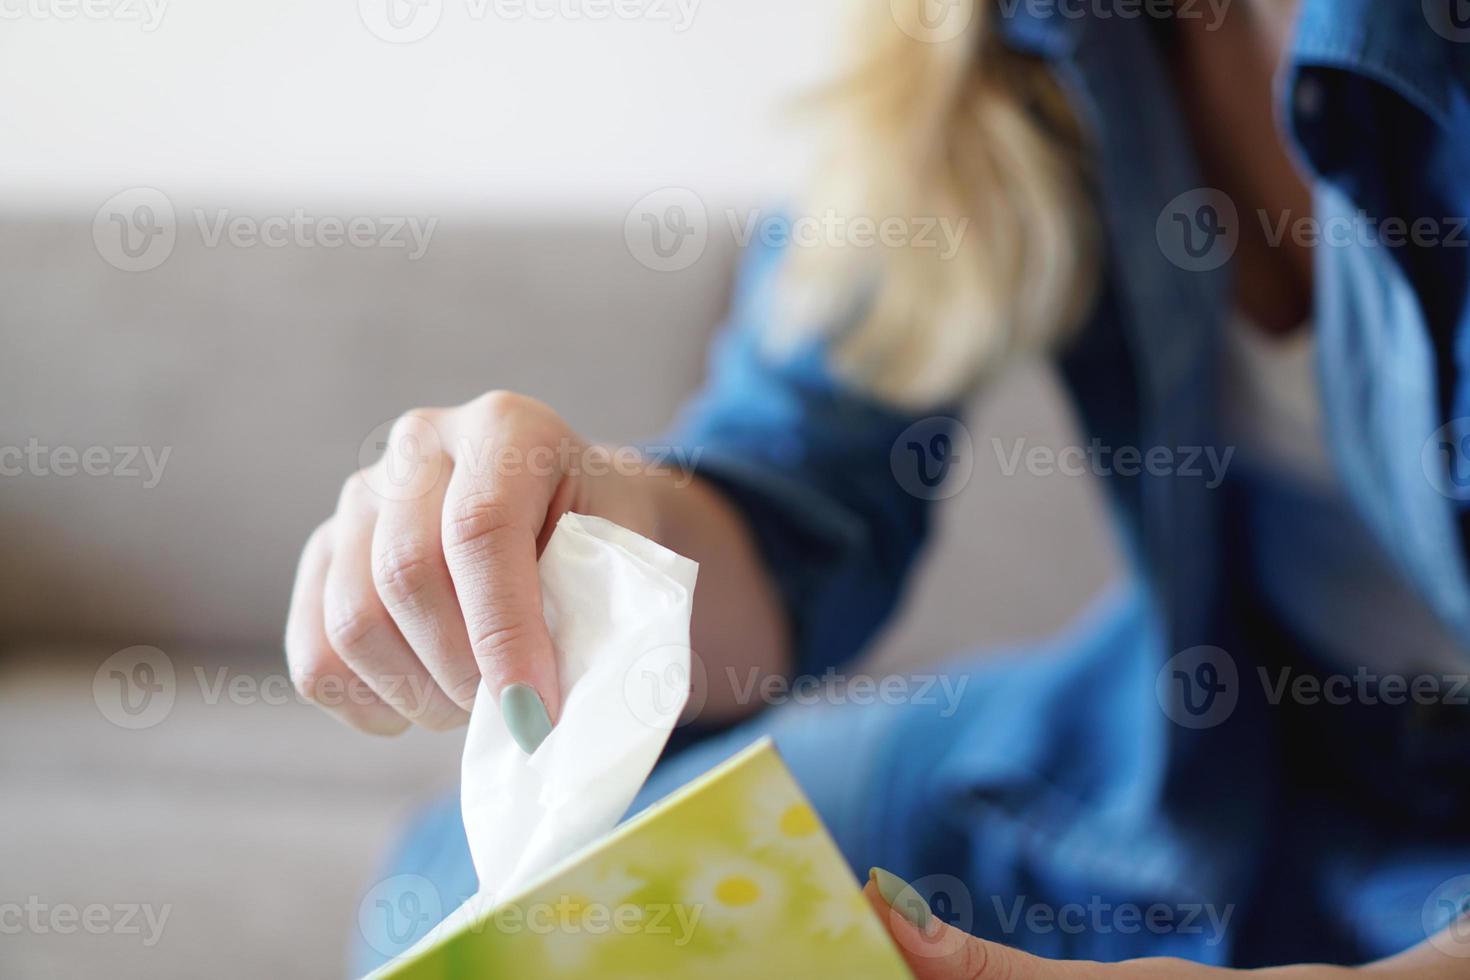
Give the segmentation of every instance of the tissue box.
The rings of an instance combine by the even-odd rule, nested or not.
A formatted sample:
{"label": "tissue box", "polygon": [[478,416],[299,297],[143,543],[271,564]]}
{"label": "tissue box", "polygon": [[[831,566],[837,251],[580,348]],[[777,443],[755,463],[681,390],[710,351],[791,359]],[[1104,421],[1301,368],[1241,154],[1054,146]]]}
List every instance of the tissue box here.
{"label": "tissue box", "polygon": [[752,977],[833,977],[901,980],[911,975],[830,837],[770,741],[761,740],[564,862],[517,898],[475,916],[468,924],[404,955],[373,975],[398,980],[434,980],[529,977],[572,980],[642,980],[649,977],[748,980]]}

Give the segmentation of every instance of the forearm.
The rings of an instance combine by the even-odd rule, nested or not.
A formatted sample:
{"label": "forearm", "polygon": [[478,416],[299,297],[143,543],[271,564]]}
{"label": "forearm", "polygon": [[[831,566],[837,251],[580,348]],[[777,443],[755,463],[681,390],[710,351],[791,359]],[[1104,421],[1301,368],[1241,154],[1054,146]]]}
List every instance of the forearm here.
{"label": "forearm", "polygon": [[729,720],[753,713],[760,706],[752,694],[760,690],[759,679],[771,674],[786,674],[791,667],[790,630],[783,604],[743,515],[724,495],[704,481],[684,474],[653,476],[658,541],[700,563],[692,630],[692,643],[707,680],[707,693],[700,717],[712,721]]}

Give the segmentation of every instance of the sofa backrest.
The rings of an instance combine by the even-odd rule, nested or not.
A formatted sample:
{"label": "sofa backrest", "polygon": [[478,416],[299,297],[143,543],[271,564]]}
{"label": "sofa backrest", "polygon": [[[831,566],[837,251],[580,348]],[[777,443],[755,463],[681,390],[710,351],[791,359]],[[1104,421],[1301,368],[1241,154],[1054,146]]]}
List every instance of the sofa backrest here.
{"label": "sofa backrest", "polygon": [[[735,246],[715,233],[703,259],[677,274],[651,271],[629,255],[620,221],[556,222],[442,221],[422,259],[383,249],[209,246],[197,236],[180,236],[167,260],[150,272],[123,272],[103,261],[93,243],[91,220],[28,218],[0,221],[0,447],[12,447],[0,487],[0,639],[89,639],[118,644],[193,642],[232,648],[278,644],[297,550],[308,531],[331,511],[338,488],[377,426],[416,404],[456,404],[492,387],[524,391],[555,405],[588,436],[622,441],[657,432],[700,379],[709,338],[725,307]],[[978,459],[972,484],[946,505],[929,560],[903,620],[887,635],[885,650],[899,662],[932,658],[974,644],[1034,636],[1060,621],[1105,579],[1112,564],[1092,487],[1074,478],[1002,477],[990,438],[1058,443],[1070,425],[1045,371],[1027,370],[984,398],[972,430]]]}

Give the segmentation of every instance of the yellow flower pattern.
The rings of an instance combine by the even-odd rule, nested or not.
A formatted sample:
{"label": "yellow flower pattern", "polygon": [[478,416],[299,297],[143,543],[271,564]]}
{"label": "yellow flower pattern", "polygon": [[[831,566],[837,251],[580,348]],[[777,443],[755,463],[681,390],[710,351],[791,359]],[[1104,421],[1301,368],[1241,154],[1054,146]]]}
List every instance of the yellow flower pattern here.
{"label": "yellow flower pattern", "polygon": [[411,958],[390,965],[381,975],[399,980],[450,980],[454,978],[544,978],[548,980],[626,980],[662,977],[708,980],[748,980],[752,977],[832,977],[898,980],[910,974],[861,892],[848,867],[769,740],[762,740],[624,825],[505,906]]}

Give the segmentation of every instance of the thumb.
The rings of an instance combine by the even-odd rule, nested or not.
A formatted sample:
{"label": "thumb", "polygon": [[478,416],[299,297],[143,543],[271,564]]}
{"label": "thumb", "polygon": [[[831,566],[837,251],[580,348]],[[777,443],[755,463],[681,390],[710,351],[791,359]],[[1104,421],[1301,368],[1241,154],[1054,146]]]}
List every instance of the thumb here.
{"label": "thumb", "polygon": [[917,980],[1079,980],[1092,977],[1097,964],[1048,960],[972,936],[948,925],[933,915],[926,900],[904,880],[880,868],[872,868],[863,892],[887,928]]}

